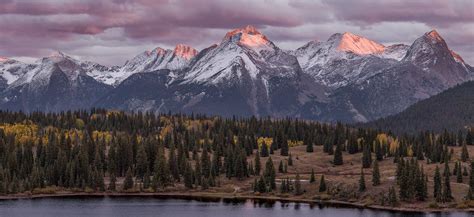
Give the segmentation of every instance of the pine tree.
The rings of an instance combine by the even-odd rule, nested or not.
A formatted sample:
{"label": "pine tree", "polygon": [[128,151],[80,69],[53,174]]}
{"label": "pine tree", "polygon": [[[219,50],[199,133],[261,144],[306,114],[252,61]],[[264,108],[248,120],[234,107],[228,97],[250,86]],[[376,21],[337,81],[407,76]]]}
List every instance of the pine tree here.
{"label": "pine tree", "polygon": [[111,174],[110,175],[110,181],[109,185],[108,190],[112,191],[116,191],[116,178],[114,173],[113,173]]}
{"label": "pine tree", "polygon": [[450,175],[448,162],[449,161],[445,160],[444,181],[442,191],[442,201],[445,202],[449,202],[453,198],[452,196],[450,182]]}
{"label": "pine tree", "polygon": [[263,193],[265,193],[267,191],[266,182],[265,184],[265,180],[261,175],[260,177],[257,184],[257,188],[258,192]]}
{"label": "pine tree", "polygon": [[368,145],[364,145],[362,160],[363,169],[364,168],[370,168],[371,166],[371,164],[372,160],[370,147]]}
{"label": "pine tree", "polygon": [[311,170],[311,174],[310,178],[309,183],[314,183],[316,181],[315,178],[314,169]]}
{"label": "pine tree", "polygon": [[380,175],[379,168],[377,160],[374,161],[372,176],[372,184],[373,186],[377,186],[380,185]]}
{"label": "pine tree", "polygon": [[192,168],[189,162],[186,162],[185,164],[184,179],[184,184],[187,189],[192,189],[193,187],[193,173]]}
{"label": "pine tree", "polygon": [[398,203],[398,201],[395,189],[393,186],[389,188],[388,201],[390,205],[391,206],[393,207],[397,205]]}
{"label": "pine tree", "polygon": [[379,143],[377,139],[377,142],[375,144],[375,150],[376,160],[379,161],[383,160],[383,156],[382,149],[380,142]]}
{"label": "pine tree", "polygon": [[314,151],[313,148],[313,144],[310,140],[308,141],[309,140],[305,141],[306,147],[306,152],[311,153]]}
{"label": "pine tree", "polygon": [[365,180],[364,175],[363,169],[361,169],[360,177],[359,182],[359,192],[362,192],[366,190]]}
{"label": "pine tree", "polygon": [[150,175],[150,171],[147,167],[147,169],[144,176],[143,181],[143,188],[146,189],[150,188],[151,181],[150,179],[151,173]]}
{"label": "pine tree", "polygon": [[433,195],[436,200],[436,201],[440,202],[442,199],[442,187],[440,171],[438,166],[436,166],[435,172],[433,180],[434,180],[434,188]]}
{"label": "pine tree", "polygon": [[155,191],[159,188],[163,188],[169,184],[171,176],[170,172],[169,167],[166,162],[166,159],[164,155],[162,150],[159,150],[156,158],[155,159],[155,164],[154,169],[155,169],[153,177],[153,188]]}
{"label": "pine tree", "polygon": [[468,161],[469,159],[469,155],[466,144],[463,144],[462,148],[461,157],[461,161],[464,162]]}
{"label": "pine tree", "polygon": [[261,168],[261,164],[260,157],[258,151],[257,152],[255,156],[255,170],[254,168],[255,173],[257,176],[260,175]]}
{"label": "pine tree", "polygon": [[284,168],[283,163],[281,160],[279,164],[279,169],[277,170],[281,173],[284,173]]}
{"label": "pine tree", "polygon": [[123,189],[126,190],[133,188],[134,184],[133,177],[131,170],[131,168],[127,168],[129,169],[127,170],[126,175],[123,186]]}
{"label": "pine tree", "polygon": [[288,142],[284,137],[281,142],[280,155],[283,156],[288,156],[289,149]]}
{"label": "pine tree", "polygon": [[333,161],[334,165],[343,165],[343,161],[342,148],[340,144],[337,144],[336,147],[334,155],[334,159]]}
{"label": "pine tree", "polygon": [[275,177],[276,176],[275,171],[271,157],[269,157],[266,162],[264,173],[265,181],[269,186],[270,191],[271,190],[273,190],[276,188]]}
{"label": "pine tree", "polygon": [[471,168],[469,180],[469,189],[466,199],[470,200],[474,200],[474,161],[472,161],[471,164]]}
{"label": "pine tree", "polygon": [[459,161],[456,165],[457,167],[456,177],[457,179],[457,183],[463,183],[463,178],[461,164]]}
{"label": "pine tree", "polygon": [[324,175],[322,175],[320,181],[319,192],[325,192],[327,189],[325,181]]}
{"label": "pine tree", "polygon": [[142,144],[138,146],[137,155],[136,172],[138,177],[143,180],[145,174],[148,168],[149,163],[148,161],[148,157],[146,153],[145,148],[143,144]]}
{"label": "pine tree", "polygon": [[292,155],[290,152],[288,160],[288,164],[289,166],[293,166],[293,162]]}
{"label": "pine tree", "polygon": [[303,194],[303,191],[301,186],[301,182],[300,178],[299,173],[297,173],[295,179],[295,195],[299,195]]}

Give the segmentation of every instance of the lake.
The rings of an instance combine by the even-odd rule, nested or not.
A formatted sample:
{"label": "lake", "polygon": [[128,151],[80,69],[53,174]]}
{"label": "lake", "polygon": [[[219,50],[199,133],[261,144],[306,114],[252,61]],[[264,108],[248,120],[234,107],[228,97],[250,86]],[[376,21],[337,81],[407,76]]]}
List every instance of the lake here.
{"label": "lake", "polygon": [[41,217],[89,217],[93,216],[108,217],[145,217],[158,216],[169,217],[173,216],[182,217],[290,217],[296,216],[299,217],[375,217],[427,217],[431,216],[435,217],[462,217],[473,216],[473,213],[459,213],[415,214],[399,213],[366,209],[348,208],[340,208],[306,204],[302,203],[286,203],[276,202],[272,203],[264,202],[260,203],[252,200],[236,201],[217,200],[207,201],[155,198],[153,197],[71,197],[67,198],[52,198],[9,200],[0,201],[0,217],[24,217],[28,216]]}

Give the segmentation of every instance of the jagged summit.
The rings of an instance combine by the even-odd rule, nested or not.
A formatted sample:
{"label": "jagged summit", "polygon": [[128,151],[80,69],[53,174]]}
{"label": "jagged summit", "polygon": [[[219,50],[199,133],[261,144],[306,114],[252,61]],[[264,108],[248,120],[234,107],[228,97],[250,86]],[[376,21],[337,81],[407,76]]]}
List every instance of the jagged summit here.
{"label": "jagged summit", "polygon": [[385,46],[376,42],[355,34],[348,32],[344,32],[346,33],[333,35],[332,38],[337,40],[337,50],[341,51],[352,52],[355,54],[362,55],[376,54],[381,53],[385,50]]}
{"label": "jagged summit", "polygon": [[258,52],[263,49],[274,49],[274,47],[267,37],[257,30],[255,27],[248,25],[247,27],[235,29],[231,31],[226,34],[223,40],[223,44],[229,41],[232,42],[238,43],[238,44],[255,50]]}
{"label": "jagged summit", "polygon": [[434,40],[440,41],[444,41],[444,40],[436,30],[431,30],[431,31],[424,34],[425,36],[430,38]]}
{"label": "jagged summit", "polygon": [[9,60],[10,59],[6,57],[0,56],[0,62],[5,62]]}
{"label": "jagged summit", "polygon": [[174,54],[177,56],[181,57],[187,60],[189,60],[193,58],[193,57],[197,55],[198,51],[195,49],[187,45],[183,44],[177,44],[174,50]]}
{"label": "jagged summit", "polygon": [[247,25],[246,27],[242,28],[238,28],[230,31],[226,34],[225,38],[231,38],[233,36],[239,34],[237,33],[241,33],[253,35],[262,35],[260,31],[258,31],[255,27],[251,25]]}
{"label": "jagged summit", "polygon": [[[440,34],[435,30],[433,30],[426,33],[422,36],[415,40],[408,51],[406,57],[405,55],[404,60],[414,62],[423,67],[423,68],[430,67],[437,64],[446,64],[449,62],[453,62],[457,59],[452,53],[447,44]],[[433,58],[436,56],[437,58]]]}

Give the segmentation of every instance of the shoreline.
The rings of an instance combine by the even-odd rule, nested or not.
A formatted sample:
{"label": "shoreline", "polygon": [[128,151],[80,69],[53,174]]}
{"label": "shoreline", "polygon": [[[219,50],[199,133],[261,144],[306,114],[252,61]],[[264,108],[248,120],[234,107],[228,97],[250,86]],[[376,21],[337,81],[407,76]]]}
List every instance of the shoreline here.
{"label": "shoreline", "polygon": [[85,192],[62,192],[64,193],[46,194],[28,194],[6,195],[0,195],[0,201],[9,200],[35,199],[48,198],[69,198],[92,197],[157,197],[165,199],[172,199],[195,200],[201,201],[206,200],[210,202],[218,202],[222,200],[235,200],[244,201],[249,200],[265,202],[303,203],[314,205],[319,205],[336,208],[344,208],[367,209],[382,211],[404,213],[438,213],[461,212],[469,213],[474,212],[474,208],[463,209],[453,208],[444,208],[440,209],[422,208],[392,207],[377,205],[366,205],[361,203],[336,200],[323,200],[295,198],[289,198],[274,196],[241,195],[236,195],[228,193],[210,193],[206,192],[184,193],[174,193],[168,192],[148,193],[144,192],[136,193],[106,192],[87,193]]}

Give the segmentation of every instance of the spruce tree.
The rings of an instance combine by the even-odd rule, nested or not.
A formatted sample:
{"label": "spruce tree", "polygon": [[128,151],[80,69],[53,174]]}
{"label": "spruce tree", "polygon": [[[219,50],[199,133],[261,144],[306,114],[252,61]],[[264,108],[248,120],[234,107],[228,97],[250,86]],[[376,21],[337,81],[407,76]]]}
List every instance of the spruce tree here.
{"label": "spruce tree", "polygon": [[261,167],[261,163],[260,158],[258,150],[255,156],[255,170],[254,168],[255,173],[257,176],[260,175]]}
{"label": "spruce tree", "polygon": [[445,202],[449,202],[453,198],[452,195],[450,183],[450,175],[448,162],[449,161],[445,160],[444,181],[442,191],[442,201]]}
{"label": "spruce tree", "polygon": [[143,180],[145,174],[148,168],[149,163],[148,161],[148,157],[143,144],[139,145],[138,146],[137,155],[136,172],[138,177]]}
{"label": "spruce tree", "polygon": [[359,192],[362,192],[366,190],[365,180],[364,175],[363,169],[361,169],[360,177],[359,182]]}
{"label": "spruce tree", "polygon": [[440,171],[438,166],[436,166],[435,172],[433,180],[434,184],[433,196],[436,200],[436,201],[440,202],[442,199],[442,189],[441,176]]}
{"label": "spruce tree", "polygon": [[280,155],[283,156],[288,156],[289,150],[288,142],[284,137],[281,142]]}
{"label": "spruce tree", "polygon": [[372,184],[373,186],[377,186],[380,185],[380,175],[379,168],[377,160],[374,161],[372,176]]}
{"label": "spruce tree", "polygon": [[327,188],[326,185],[324,175],[322,175],[319,184],[320,182],[319,191],[320,192],[325,192]]}
{"label": "spruce tree", "polygon": [[171,176],[170,172],[169,167],[167,164],[166,159],[162,150],[159,150],[156,158],[155,159],[154,171],[153,180],[153,188],[155,191],[159,188],[163,188],[169,184]]}
{"label": "spruce tree", "polygon": [[192,168],[189,162],[186,162],[185,164],[184,179],[184,184],[187,189],[192,189],[193,187],[193,173]]}
{"label": "spruce tree", "polygon": [[260,175],[260,177],[257,184],[257,188],[258,192],[263,193],[265,193],[267,191],[266,182],[265,184],[265,180],[262,175],[261,177]]}
{"label": "spruce tree", "polygon": [[147,169],[144,176],[143,181],[143,188],[146,189],[150,188],[151,181],[150,179],[151,173],[150,175],[150,171],[147,167]]}
{"label": "spruce tree", "polygon": [[310,178],[309,183],[314,183],[316,181],[315,178],[314,169],[311,170],[311,174]]}
{"label": "spruce tree", "polygon": [[292,155],[290,152],[288,160],[288,164],[289,166],[293,166],[293,162]]}
{"label": "spruce tree", "polygon": [[278,170],[280,173],[284,173],[284,168],[283,163],[284,162],[280,161]]}
{"label": "spruce tree", "polygon": [[311,141],[307,141],[305,142],[306,146],[306,152],[311,153],[314,151],[313,148],[313,143]]}
{"label": "spruce tree", "polygon": [[388,201],[390,205],[391,206],[393,207],[397,205],[398,203],[398,201],[395,189],[393,186],[389,188]]}
{"label": "spruce tree", "polygon": [[276,176],[275,171],[271,157],[269,157],[266,162],[264,173],[265,181],[265,183],[269,185],[269,190],[273,190],[276,188],[275,177]]}
{"label": "spruce tree", "polygon": [[461,164],[460,162],[457,163],[457,169],[458,167],[457,171],[456,176],[457,183],[463,183],[463,178]]}
{"label": "spruce tree", "polygon": [[333,161],[334,165],[343,165],[343,161],[342,148],[340,144],[337,144],[336,147],[334,155],[334,159]]}
{"label": "spruce tree", "polygon": [[116,178],[114,173],[113,172],[110,176],[110,180],[108,190],[112,191],[116,191]]}
{"label": "spruce tree", "polygon": [[371,151],[369,145],[364,145],[363,151],[362,162],[363,168],[370,168],[371,166],[372,159],[371,155]]}
{"label": "spruce tree", "polygon": [[466,144],[463,144],[461,154],[461,161],[464,162],[468,161],[469,159],[469,155]]}
{"label": "spruce tree", "polygon": [[132,172],[130,167],[129,169],[128,167],[128,171],[127,169],[126,175],[123,186],[123,189],[126,190],[133,188],[134,185]]}
{"label": "spruce tree", "polygon": [[303,190],[301,186],[301,182],[299,173],[297,173],[295,179],[295,189],[294,191],[295,195],[299,195],[303,194]]}

